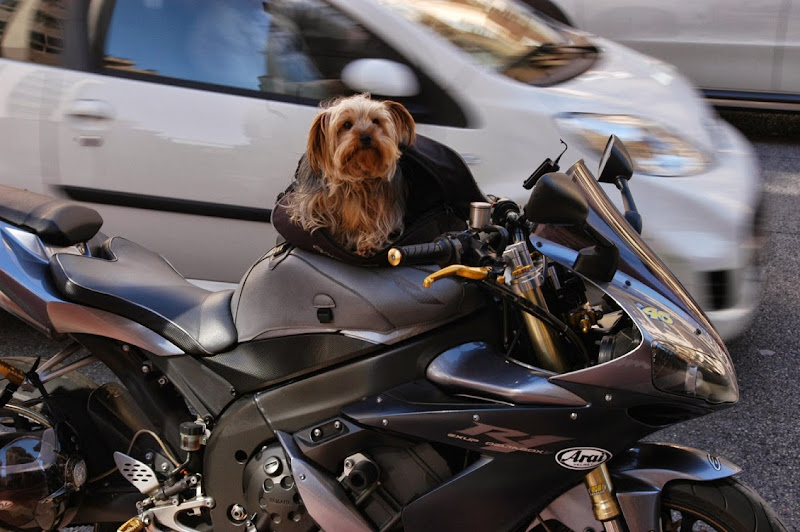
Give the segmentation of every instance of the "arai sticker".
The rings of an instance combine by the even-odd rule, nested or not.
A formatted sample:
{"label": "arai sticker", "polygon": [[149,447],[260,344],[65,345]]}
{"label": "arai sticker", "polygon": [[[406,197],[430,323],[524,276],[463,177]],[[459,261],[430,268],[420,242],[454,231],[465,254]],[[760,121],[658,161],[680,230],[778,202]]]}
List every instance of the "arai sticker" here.
{"label": "arai sticker", "polygon": [[607,461],[612,457],[611,453],[603,449],[590,447],[575,447],[562,450],[556,454],[555,458],[558,463],[563,467],[575,470],[581,470],[592,469]]}

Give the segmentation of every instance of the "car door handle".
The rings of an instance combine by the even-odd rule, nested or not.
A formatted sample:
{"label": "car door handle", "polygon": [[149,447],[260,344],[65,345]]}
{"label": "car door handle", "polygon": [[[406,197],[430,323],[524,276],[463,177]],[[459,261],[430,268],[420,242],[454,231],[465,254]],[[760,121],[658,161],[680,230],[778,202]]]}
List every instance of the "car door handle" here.
{"label": "car door handle", "polygon": [[113,112],[111,106],[107,103],[101,100],[85,99],[80,99],[71,101],[67,108],[65,114],[70,117],[75,119],[92,121],[97,120],[108,120],[113,118]]}

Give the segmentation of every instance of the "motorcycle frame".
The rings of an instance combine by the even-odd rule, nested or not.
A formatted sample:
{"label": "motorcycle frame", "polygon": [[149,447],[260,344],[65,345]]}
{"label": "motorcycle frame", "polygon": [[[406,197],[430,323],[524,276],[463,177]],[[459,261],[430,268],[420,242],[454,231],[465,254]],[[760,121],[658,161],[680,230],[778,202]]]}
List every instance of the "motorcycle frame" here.
{"label": "motorcycle frame", "polygon": [[[445,393],[432,383],[425,369],[441,353],[452,347],[459,359],[468,340],[491,340],[492,332],[478,326],[489,321],[482,312],[389,348],[358,340],[344,357],[301,368],[281,379],[231,383],[211,356],[206,359],[189,356],[151,330],[117,315],[64,301],[49,281],[48,258],[53,252],[89,253],[92,244],[53,249],[32,235],[0,221],[0,234],[7,250],[0,254],[0,305],[51,336],[71,335],[102,361],[135,393],[139,404],[174,449],[179,448],[179,422],[192,418],[187,403],[214,429],[204,453],[206,482],[218,500],[211,517],[220,530],[239,530],[227,517],[227,506],[242,492],[240,473],[250,455],[263,444],[278,438],[289,456],[309,472],[305,477],[331,480],[333,474],[317,463],[333,464],[344,448],[371,441],[418,439],[443,443],[478,453],[482,456],[465,470],[405,507],[403,514],[406,530],[482,528],[518,529],[548,511],[555,511],[580,488],[586,472],[564,469],[552,458],[556,447],[600,447],[615,457],[608,462],[624,518],[634,530],[657,530],[660,491],[667,482],[678,479],[710,480],[736,474],[737,466],[695,450],[635,443],[638,439],[668,424],[645,423],[631,416],[633,407],[659,405],[674,408],[686,418],[700,416],[717,408],[702,401],[658,392],[640,373],[648,355],[645,349],[598,367],[558,376],[537,376],[529,389],[521,390],[521,402]],[[112,512],[109,507],[81,508],[79,521],[126,519],[136,511],[128,506],[136,498],[127,494]],[[310,429],[338,418],[349,428],[343,442],[337,438],[317,444],[302,436]],[[658,300],[658,294],[620,272],[606,289],[615,299],[633,291]],[[501,452],[487,440],[470,441],[447,436],[486,425],[493,428],[480,433],[512,447],[512,452]],[[572,264],[568,252],[542,239],[538,246],[549,258]],[[316,506],[328,516],[345,515],[338,522],[350,525],[351,508],[342,500],[332,507]],[[507,385],[490,372],[481,378],[498,388]],[[676,316],[683,311],[678,306],[662,301]],[[564,390],[580,398],[583,403],[564,398]],[[485,390],[478,386],[474,393],[480,397]],[[351,384],[343,395],[341,382]],[[541,427],[548,427],[549,435],[542,435]],[[625,382],[638,385],[625,390]],[[539,443],[519,441],[540,438]]]}

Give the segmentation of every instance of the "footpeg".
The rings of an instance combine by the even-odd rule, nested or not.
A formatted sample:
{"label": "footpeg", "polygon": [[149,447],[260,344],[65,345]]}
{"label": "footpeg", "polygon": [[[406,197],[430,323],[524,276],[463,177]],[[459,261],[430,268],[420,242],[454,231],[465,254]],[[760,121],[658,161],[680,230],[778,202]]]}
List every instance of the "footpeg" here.
{"label": "footpeg", "polygon": [[120,473],[134,486],[143,494],[147,495],[151,494],[160,488],[160,484],[154,471],[147,465],[131,457],[119,452],[114,452],[114,460]]}
{"label": "footpeg", "polygon": [[144,523],[141,519],[137,517],[133,517],[120,526],[117,530],[117,532],[141,532],[145,527]]}

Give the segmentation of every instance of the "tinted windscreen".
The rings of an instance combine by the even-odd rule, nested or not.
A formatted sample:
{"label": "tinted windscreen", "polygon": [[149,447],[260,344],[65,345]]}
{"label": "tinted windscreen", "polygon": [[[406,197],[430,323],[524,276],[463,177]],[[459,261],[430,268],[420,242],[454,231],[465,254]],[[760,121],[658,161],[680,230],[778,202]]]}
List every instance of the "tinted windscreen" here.
{"label": "tinted windscreen", "polygon": [[[589,205],[588,222],[614,244],[619,250],[619,270],[641,281],[667,298],[690,314],[714,336],[718,343],[723,343],[700,307],[674,275],[623,217],[604,192],[592,174],[582,161],[578,161],[566,172],[580,188]],[[595,244],[585,234],[573,227],[558,227],[541,225],[537,230],[543,237],[576,250]]]}

